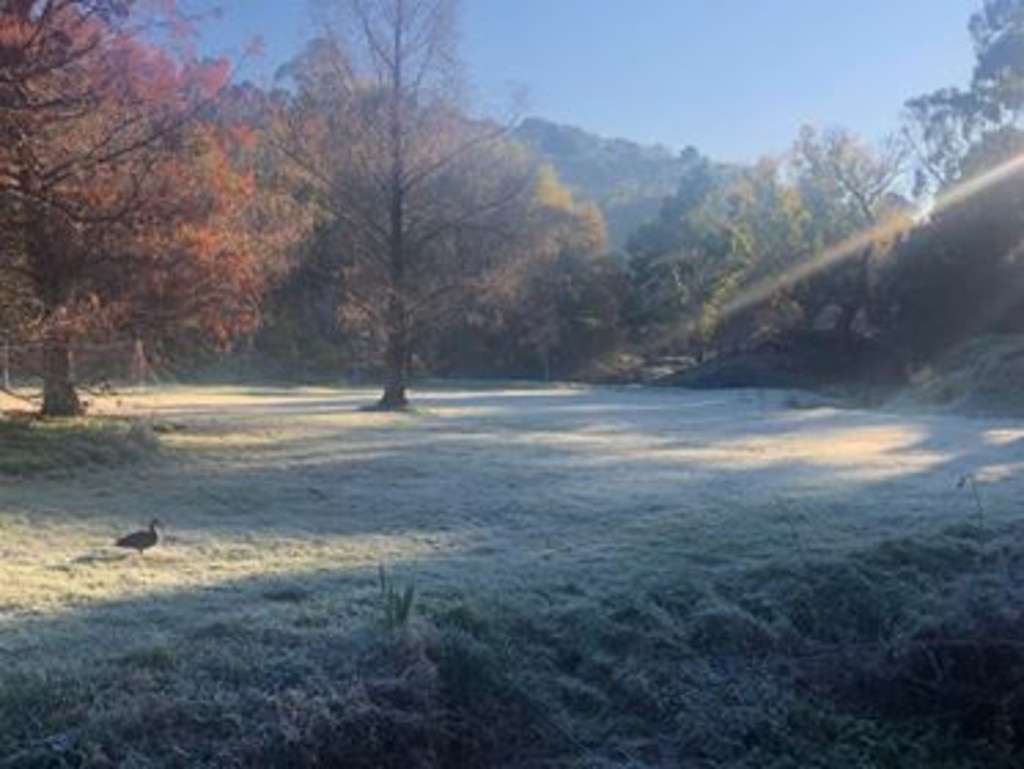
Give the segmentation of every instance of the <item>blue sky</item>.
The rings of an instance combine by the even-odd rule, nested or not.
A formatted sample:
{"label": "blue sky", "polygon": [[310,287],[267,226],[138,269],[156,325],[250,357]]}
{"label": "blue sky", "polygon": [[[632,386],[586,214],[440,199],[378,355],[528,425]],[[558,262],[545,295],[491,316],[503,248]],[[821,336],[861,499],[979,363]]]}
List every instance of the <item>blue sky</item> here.
{"label": "blue sky", "polygon": [[[948,85],[966,85],[970,75],[972,53],[966,25],[982,0],[462,0],[461,49],[479,108],[506,105],[513,90],[526,89],[528,113],[573,124],[600,134],[665,145],[675,150],[690,144],[721,160],[748,160],[787,148],[801,124],[842,125],[874,140],[896,126],[901,105],[907,98]],[[246,66],[254,80],[269,78],[278,64],[296,51],[313,30],[305,0],[222,0],[226,19],[209,33],[209,45],[232,53],[241,50],[247,37],[261,33],[267,45],[264,59]]]}

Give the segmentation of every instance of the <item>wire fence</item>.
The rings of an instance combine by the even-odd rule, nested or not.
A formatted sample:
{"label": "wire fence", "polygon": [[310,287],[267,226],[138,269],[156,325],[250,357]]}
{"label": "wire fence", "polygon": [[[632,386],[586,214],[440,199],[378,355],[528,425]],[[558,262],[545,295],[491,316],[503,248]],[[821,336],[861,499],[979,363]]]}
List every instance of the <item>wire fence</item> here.
{"label": "wire fence", "polygon": [[[72,345],[70,351],[71,379],[77,384],[87,388],[105,389],[124,386],[143,387],[160,383],[161,379],[151,362],[143,342],[137,339],[115,341],[104,343],[85,343]],[[0,386],[7,391],[41,388],[43,377],[43,346],[42,342],[18,343],[2,340],[0,344]]]}

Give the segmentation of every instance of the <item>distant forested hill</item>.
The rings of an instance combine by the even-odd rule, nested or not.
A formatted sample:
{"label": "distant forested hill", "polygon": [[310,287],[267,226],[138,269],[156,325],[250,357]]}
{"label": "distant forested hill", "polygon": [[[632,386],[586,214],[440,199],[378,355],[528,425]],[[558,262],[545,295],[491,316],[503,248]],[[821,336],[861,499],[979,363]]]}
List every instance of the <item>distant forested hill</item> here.
{"label": "distant forested hill", "polygon": [[579,197],[599,204],[606,218],[611,244],[615,247],[621,247],[631,232],[640,224],[657,215],[662,198],[675,193],[685,166],[678,153],[659,145],[641,145],[628,140],[603,138],[572,126],[562,125],[538,118],[527,118],[517,130],[517,137],[544,159],[555,167],[562,181]]}

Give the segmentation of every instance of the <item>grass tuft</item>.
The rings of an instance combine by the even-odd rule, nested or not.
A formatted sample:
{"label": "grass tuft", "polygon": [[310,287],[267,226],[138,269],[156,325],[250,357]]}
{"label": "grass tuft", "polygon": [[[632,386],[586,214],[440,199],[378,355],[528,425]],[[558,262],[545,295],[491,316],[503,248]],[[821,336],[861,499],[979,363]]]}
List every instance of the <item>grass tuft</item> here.
{"label": "grass tuft", "polygon": [[23,477],[50,475],[67,476],[89,469],[108,468],[137,463],[153,458],[159,452],[159,442],[151,429],[142,422],[90,417],[69,420],[21,419],[0,419],[0,475]]}
{"label": "grass tuft", "polygon": [[411,616],[416,594],[415,586],[410,584],[400,589],[386,572],[385,567],[381,563],[378,568],[378,577],[382,615],[385,626],[392,631],[407,627]]}

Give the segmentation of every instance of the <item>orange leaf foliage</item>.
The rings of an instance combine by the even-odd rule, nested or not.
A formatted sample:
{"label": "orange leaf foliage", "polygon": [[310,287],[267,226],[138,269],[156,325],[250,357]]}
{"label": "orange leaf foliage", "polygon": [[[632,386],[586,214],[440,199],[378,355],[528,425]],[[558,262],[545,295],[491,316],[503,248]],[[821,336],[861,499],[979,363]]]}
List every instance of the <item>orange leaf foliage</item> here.
{"label": "orange leaf foliage", "polygon": [[[87,13],[72,0],[58,0],[52,14],[18,14],[0,6],[0,136],[14,138],[0,144],[0,228],[20,232],[26,245],[22,265],[46,317],[86,333],[109,322],[121,324],[126,332],[165,336],[185,332],[222,346],[258,323],[258,304],[265,282],[280,259],[267,248],[287,249],[287,238],[258,238],[273,227],[253,227],[257,215],[271,212],[246,157],[258,150],[259,138],[253,129],[199,122],[197,116],[221,93],[231,76],[228,62],[181,62],[167,51],[131,34],[129,28]],[[153,0],[161,14],[177,14],[174,0]]]}

